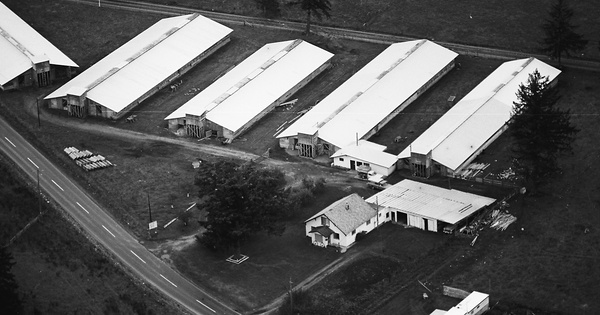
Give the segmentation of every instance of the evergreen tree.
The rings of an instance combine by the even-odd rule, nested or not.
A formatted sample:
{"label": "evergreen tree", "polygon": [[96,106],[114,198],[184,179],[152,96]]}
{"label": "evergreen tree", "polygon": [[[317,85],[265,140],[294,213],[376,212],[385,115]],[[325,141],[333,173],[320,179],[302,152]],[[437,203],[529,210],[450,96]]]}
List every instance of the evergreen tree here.
{"label": "evergreen tree", "polygon": [[328,18],[332,17],[330,13],[331,9],[331,4],[329,0],[299,0],[290,4],[296,5],[300,5],[302,10],[306,11],[307,15],[307,20],[305,33],[306,35],[310,34],[310,30],[312,21],[312,15],[315,15],[318,19],[322,19],[323,15]]}
{"label": "evergreen tree", "polygon": [[526,187],[534,192],[549,176],[560,170],[558,163],[558,155],[572,152],[572,143],[578,131],[570,122],[570,110],[562,110],[556,106],[560,98],[557,87],[551,84],[548,77],[542,77],[537,70],[530,74],[526,85],[521,84],[517,93],[518,101],[514,102],[513,115],[509,123],[510,130],[513,141],[513,165],[515,172],[525,180]]}
{"label": "evergreen tree", "polygon": [[12,256],[8,250],[4,247],[0,247],[0,300],[2,313],[7,314],[22,314],[22,305],[17,292],[18,286],[12,273],[11,269],[14,264],[12,260]]}
{"label": "evergreen tree", "polygon": [[545,22],[542,27],[545,34],[542,51],[546,53],[552,58],[558,60],[559,65],[561,65],[561,58],[563,54],[570,56],[571,52],[577,52],[583,50],[587,44],[587,40],[583,39],[583,36],[575,32],[576,26],[572,25],[573,10],[567,5],[565,0],[557,0],[549,12],[550,17]]}
{"label": "evergreen tree", "polygon": [[280,5],[279,0],[254,0],[259,8],[263,11],[264,16],[268,18],[273,18],[279,16],[280,12]]}
{"label": "evergreen tree", "polygon": [[201,207],[208,212],[206,222],[202,223],[206,229],[200,238],[201,242],[209,248],[214,249],[240,248],[240,244],[253,234],[264,231],[272,235],[281,235],[285,229],[285,225],[281,220],[288,207],[289,190],[285,189],[285,179],[283,174],[280,170],[258,168],[253,162],[241,165],[226,161],[221,161],[216,163],[202,163],[196,179],[200,195],[203,200]]}

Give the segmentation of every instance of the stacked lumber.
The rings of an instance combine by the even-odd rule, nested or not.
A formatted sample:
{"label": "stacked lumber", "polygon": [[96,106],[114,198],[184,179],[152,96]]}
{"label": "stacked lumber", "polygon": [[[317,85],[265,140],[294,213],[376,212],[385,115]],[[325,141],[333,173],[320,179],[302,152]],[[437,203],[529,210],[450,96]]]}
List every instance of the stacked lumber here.
{"label": "stacked lumber", "polygon": [[459,177],[465,179],[467,179],[475,177],[481,173],[488,167],[491,165],[488,163],[471,163],[464,169],[459,173]]}
{"label": "stacked lumber", "polygon": [[81,151],[74,147],[67,147],[69,148],[65,148],[64,151],[72,160],[76,160],[89,157],[93,155],[93,153],[87,150]]}
{"label": "stacked lumber", "polygon": [[509,225],[516,221],[517,219],[516,217],[508,213],[500,211],[501,210],[495,210],[492,212],[492,216],[493,220],[490,226],[492,228],[503,231],[507,229]]}
{"label": "stacked lumber", "polygon": [[108,167],[113,165],[110,161],[106,160],[106,158],[100,155],[95,155],[91,152],[87,150],[81,151],[74,147],[68,147],[64,149],[64,152],[68,154],[71,159],[75,161],[76,164],[84,169],[84,170],[89,171]]}

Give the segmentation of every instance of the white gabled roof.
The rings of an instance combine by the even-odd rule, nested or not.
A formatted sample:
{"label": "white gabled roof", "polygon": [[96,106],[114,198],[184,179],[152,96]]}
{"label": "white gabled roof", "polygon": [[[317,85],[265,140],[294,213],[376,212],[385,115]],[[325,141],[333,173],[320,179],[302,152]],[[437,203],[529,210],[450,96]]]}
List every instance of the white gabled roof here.
{"label": "white gabled roof", "polygon": [[341,148],[351,144],[355,139],[357,134],[361,138],[400,105],[408,99],[419,89],[441,70],[456,58],[457,54],[428,40],[416,40],[391,45],[303,116],[276,137],[280,138],[294,136],[300,133],[310,133],[317,129],[319,138]]}
{"label": "white gabled roof", "polygon": [[425,155],[432,150],[432,159],[454,171],[460,166],[510,119],[513,109],[513,102],[517,101],[517,92],[520,84],[526,84],[529,75],[537,69],[542,76],[548,76],[552,81],[561,71],[534,58],[505,62],[470,92],[399,154],[397,158],[407,158],[414,152]]}
{"label": "white gabled roof", "polygon": [[188,15],[162,19],[67,83],[45,98],[49,99],[66,96],[67,92],[74,87],[82,88],[88,91],[86,97],[117,113],[200,55],[228,36],[233,30],[198,14]]}
{"label": "white gabled roof", "polygon": [[79,67],[74,62],[28,24],[1,2],[0,3],[0,85],[4,84],[26,71],[32,68],[33,64],[42,61],[48,61],[53,65]]}
{"label": "white gabled roof", "polygon": [[478,306],[487,299],[489,299],[489,295],[487,294],[476,291],[474,291],[455,306],[450,309],[450,310],[446,312],[446,315],[463,315],[476,313],[478,312],[474,312]]}
{"label": "white gabled roof", "polygon": [[201,116],[205,114],[207,119],[223,127],[235,132],[263,111],[270,105],[305,79],[333,57],[333,54],[302,40],[289,40],[265,45],[220,78],[166,118],[166,120],[184,117],[188,114],[196,116]]}
{"label": "white gabled roof", "polygon": [[364,140],[359,140],[358,145],[354,144],[349,145],[335,152],[331,157],[332,158],[344,156],[350,156],[362,160],[367,161],[372,164],[374,164],[388,168],[394,165],[397,161],[396,155],[384,152],[388,147]]}
{"label": "white gabled roof", "polygon": [[403,212],[417,215],[423,217],[437,220],[451,224],[454,224],[464,219],[483,207],[493,203],[495,199],[455,190],[451,190],[406,179],[368,198],[366,202],[372,204],[377,204],[381,207],[387,207],[396,209]]}

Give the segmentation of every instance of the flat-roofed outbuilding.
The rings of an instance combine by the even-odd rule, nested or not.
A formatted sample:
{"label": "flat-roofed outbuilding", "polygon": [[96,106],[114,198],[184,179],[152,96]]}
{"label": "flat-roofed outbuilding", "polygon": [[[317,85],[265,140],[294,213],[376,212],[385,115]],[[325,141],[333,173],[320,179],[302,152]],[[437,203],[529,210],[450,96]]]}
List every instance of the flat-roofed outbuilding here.
{"label": "flat-roofed outbuilding", "polygon": [[366,202],[376,207],[378,213],[385,214],[385,220],[429,231],[438,232],[448,225],[463,225],[467,220],[495,202],[495,199],[453,189],[447,189],[406,179],[368,198]]}

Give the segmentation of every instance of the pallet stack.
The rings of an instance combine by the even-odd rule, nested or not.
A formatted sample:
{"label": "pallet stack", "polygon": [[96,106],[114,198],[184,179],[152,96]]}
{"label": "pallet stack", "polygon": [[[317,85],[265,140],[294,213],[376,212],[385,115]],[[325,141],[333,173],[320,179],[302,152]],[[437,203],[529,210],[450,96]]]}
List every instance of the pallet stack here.
{"label": "pallet stack", "polygon": [[68,154],[71,159],[75,161],[77,165],[88,171],[105,168],[114,165],[104,157],[100,155],[95,155],[91,152],[87,150],[81,151],[74,147],[68,147],[64,149],[64,152]]}

